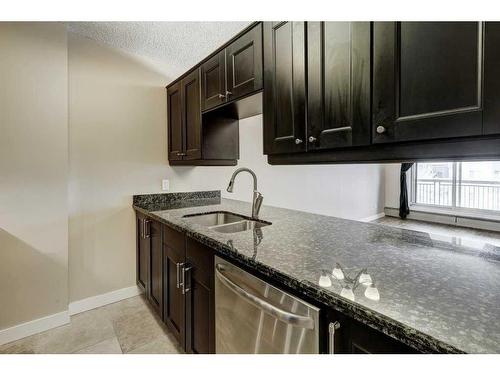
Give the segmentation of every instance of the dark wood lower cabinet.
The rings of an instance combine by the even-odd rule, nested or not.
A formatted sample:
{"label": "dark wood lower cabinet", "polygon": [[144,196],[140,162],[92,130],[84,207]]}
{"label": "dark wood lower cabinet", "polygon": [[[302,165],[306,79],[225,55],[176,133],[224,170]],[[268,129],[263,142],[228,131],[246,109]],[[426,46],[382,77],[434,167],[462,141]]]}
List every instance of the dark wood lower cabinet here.
{"label": "dark wood lower cabinet", "polygon": [[[182,348],[188,353],[215,353],[215,323],[214,250],[185,235],[180,232],[149,218],[141,213],[137,213],[137,283],[145,292],[154,310],[158,314],[175,337]],[[320,353],[418,353],[414,349],[334,310],[322,307],[321,311],[320,328]],[[334,323],[338,323],[332,331],[329,325]]]}
{"label": "dark wood lower cabinet", "polygon": [[182,268],[185,263],[185,243],[183,234],[165,226],[164,225],[163,232],[164,273],[164,315],[163,320],[177,339],[181,347],[185,348],[185,300],[182,291]]}
{"label": "dark wood lower cabinet", "polygon": [[346,316],[334,310],[327,310],[323,315],[321,322],[320,346],[322,353],[333,354],[416,354],[418,351],[400,342]]}
{"label": "dark wood lower cabinet", "polygon": [[163,257],[162,234],[162,225],[155,221],[151,221],[149,226],[150,230],[150,257],[149,267],[150,271],[149,276],[148,298],[151,304],[160,317],[163,317]]}
{"label": "dark wood lower cabinet", "polygon": [[137,228],[136,231],[137,235],[136,272],[136,281],[138,286],[146,293],[148,293],[149,268],[150,246],[150,239],[147,233],[149,222],[145,215],[138,214],[136,218],[136,224]]}
{"label": "dark wood lower cabinet", "polygon": [[215,325],[214,276],[214,254],[213,250],[188,237],[186,241],[186,258],[189,271],[187,272],[186,277],[187,282],[186,287],[186,352],[191,353],[215,353]]}

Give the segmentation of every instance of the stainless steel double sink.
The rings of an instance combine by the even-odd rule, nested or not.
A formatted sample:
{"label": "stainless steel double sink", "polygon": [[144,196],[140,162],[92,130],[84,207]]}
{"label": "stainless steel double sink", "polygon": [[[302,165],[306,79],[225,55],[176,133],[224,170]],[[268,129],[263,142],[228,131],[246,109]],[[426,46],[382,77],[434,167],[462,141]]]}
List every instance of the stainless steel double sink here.
{"label": "stainless steel double sink", "polygon": [[250,218],[229,212],[223,211],[216,211],[218,212],[199,213],[184,215],[183,217],[188,219],[192,222],[201,225],[203,225],[218,232],[225,233],[235,233],[244,231],[257,229],[272,224],[269,222],[251,219]]}

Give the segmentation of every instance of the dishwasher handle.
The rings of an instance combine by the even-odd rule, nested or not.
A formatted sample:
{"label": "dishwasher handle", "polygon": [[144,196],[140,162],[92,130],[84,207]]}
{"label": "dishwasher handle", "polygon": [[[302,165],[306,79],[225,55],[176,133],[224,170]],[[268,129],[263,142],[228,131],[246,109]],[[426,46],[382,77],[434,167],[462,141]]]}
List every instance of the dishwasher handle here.
{"label": "dishwasher handle", "polygon": [[266,301],[262,298],[251,293],[238,285],[227,276],[224,273],[225,269],[222,264],[216,264],[216,276],[225,286],[254,306],[266,312],[275,318],[287,324],[306,329],[314,329],[314,321],[312,317],[298,315],[284,310]]}

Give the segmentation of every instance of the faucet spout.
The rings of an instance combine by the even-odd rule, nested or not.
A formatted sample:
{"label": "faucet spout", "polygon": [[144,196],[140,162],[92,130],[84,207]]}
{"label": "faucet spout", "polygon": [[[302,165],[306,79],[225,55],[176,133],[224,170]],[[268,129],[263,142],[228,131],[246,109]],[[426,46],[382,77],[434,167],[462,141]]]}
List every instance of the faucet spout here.
{"label": "faucet spout", "polygon": [[247,168],[239,168],[235,170],[231,177],[227,188],[227,192],[231,193],[233,192],[235,177],[241,172],[246,172],[250,173],[253,178],[253,190],[252,211],[252,218],[257,220],[263,199],[263,197],[261,193],[257,191],[257,177],[255,173],[251,169]]}

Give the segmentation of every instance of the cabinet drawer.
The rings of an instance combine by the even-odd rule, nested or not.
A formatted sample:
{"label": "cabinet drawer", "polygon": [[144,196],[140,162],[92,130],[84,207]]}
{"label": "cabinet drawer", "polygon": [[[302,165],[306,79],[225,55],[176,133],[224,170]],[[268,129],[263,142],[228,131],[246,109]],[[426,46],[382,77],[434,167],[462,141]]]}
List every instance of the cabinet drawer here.
{"label": "cabinet drawer", "polygon": [[188,237],[186,241],[186,254],[187,262],[192,265],[192,274],[194,279],[210,288],[213,277],[213,259],[214,253],[212,249],[200,243],[193,239]]}
{"label": "cabinet drawer", "polygon": [[165,225],[163,227],[163,244],[178,251],[184,252],[185,244],[184,234]]}

